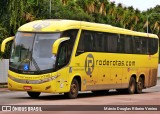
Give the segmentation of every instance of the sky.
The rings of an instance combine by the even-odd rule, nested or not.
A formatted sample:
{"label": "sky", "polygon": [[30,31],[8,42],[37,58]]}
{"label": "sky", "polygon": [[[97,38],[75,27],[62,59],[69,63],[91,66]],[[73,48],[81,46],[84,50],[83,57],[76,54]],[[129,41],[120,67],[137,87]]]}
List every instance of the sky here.
{"label": "sky", "polygon": [[135,10],[136,8],[139,9],[141,11],[146,11],[147,9],[155,7],[156,5],[160,5],[160,0],[109,0],[111,1],[115,1],[116,4],[121,3],[125,5],[126,6],[133,6]]}

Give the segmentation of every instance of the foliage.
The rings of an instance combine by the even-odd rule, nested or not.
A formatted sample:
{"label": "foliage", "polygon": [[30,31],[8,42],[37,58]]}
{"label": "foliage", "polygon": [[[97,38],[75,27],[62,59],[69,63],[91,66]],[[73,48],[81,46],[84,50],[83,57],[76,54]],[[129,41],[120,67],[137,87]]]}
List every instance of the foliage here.
{"label": "foliage", "polygon": [[[7,36],[8,38],[8,33],[6,29],[1,27],[0,25],[0,47],[2,42]],[[7,45],[6,50],[8,50],[4,53],[1,53],[0,51],[0,59],[5,58],[9,58],[10,52],[9,51],[10,49],[10,45]]]}
{"label": "foliage", "polygon": [[[108,24],[119,27],[142,32],[147,32],[147,22],[148,24],[150,33],[154,33],[160,36],[160,5],[158,5],[154,8],[149,9],[146,11],[142,12],[137,9],[135,9],[131,6],[127,7],[120,4],[117,5],[113,2],[108,1],[110,0],[51,0],[52,4],[51,15],[50,14],[50,0],[0,0],[0,15],[1,13],[0,22],[0,44],[2,40],[8,36],[14,36],[19,26],[23,24],[34,20],[41,19],[53,18],[58,19],[66,19],[79,20],[93,22]],[[3,55],[3,57],[9,57],[9,53]],[[0,57],[2,57],[2,53],[1,52]],[[148,18],[148,23],[147,20],[147,16]]]}

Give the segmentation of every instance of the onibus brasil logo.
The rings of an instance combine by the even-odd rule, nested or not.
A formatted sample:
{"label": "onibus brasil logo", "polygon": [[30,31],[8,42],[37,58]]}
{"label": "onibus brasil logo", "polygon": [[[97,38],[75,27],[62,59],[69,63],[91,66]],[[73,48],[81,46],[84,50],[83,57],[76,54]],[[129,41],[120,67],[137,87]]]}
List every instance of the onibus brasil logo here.
{"label": "onibus brasil logo", "polygon": [[87,75],[91,75],[94,69],[94,58],[92,54],[88,54],[85,61],[85,71]]}

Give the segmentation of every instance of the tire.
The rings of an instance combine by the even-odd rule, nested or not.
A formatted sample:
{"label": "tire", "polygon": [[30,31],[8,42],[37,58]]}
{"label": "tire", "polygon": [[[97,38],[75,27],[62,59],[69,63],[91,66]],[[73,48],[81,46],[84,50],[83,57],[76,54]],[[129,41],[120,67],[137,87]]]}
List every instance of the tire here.
{"label": "tire", "polygon": [[79,84],[77,80],[75,79],[73,79],[73,80],[70,87],[70,91],[66,93],[64,93],[65,96],[70,99],[74,99],[77,98],[79,89]]}
{"label": "tire", "polygon": [[97,95],[104,95],[108,93],[110,91],[108,90],[96,90],[91,92],[94,94]]}
{"label": "tire", "polygon": [[134,94],[136,89],[136,82],[134,77],[131,77],[130,79],[129,86],[127,90],[127,93],[130,94]]}
{"label": "tire", "polygon": [[140,77],[139,76],[139,80],[136,85],[136,93],[138,94],[142,93],[142,90],[144,86],[144,82],[142,78]]}
{"label": "tire", "polygon": [[41,93],[39,92],[31,92],[27,91],[28,95],[32,98],[38,98]]}

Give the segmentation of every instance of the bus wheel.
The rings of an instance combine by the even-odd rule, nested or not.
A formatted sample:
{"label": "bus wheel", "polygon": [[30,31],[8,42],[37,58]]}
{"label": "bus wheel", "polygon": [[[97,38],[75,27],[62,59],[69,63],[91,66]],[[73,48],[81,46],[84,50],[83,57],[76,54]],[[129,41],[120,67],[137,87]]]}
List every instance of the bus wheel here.
{"label": "bus wheel", "polygon": [[32,98],[38,98],[40,94],[40,92],[31,92],[27,91],[28,95]]}
{"label": "bus wheel", "polygon": [[104,95],[108,93],[110,91],[108,90],[96,90],[91,92],[94,94],[97,95]]}
{"label": "bus wheel", "polygon": [[75,79],[73,79],[73,80],[70,87],[70,91],[68,93],[64,93],[64,95],[68,98],[73,99],[77,98],[79,89],[79,84],[77,80]]}
{"label": "bus wheel", "polygon": [[130,94],[134,94],[136,89],[136,82],[134,77],[131,77],[129,84],[129,86],[127,92]]}
{"label": "bus wheel", "polygon": [[143,80],[140,76],[139,79],[139,80],[136,85],[136,93],[138,94],[142,93],[142,91],[144,84]]}

